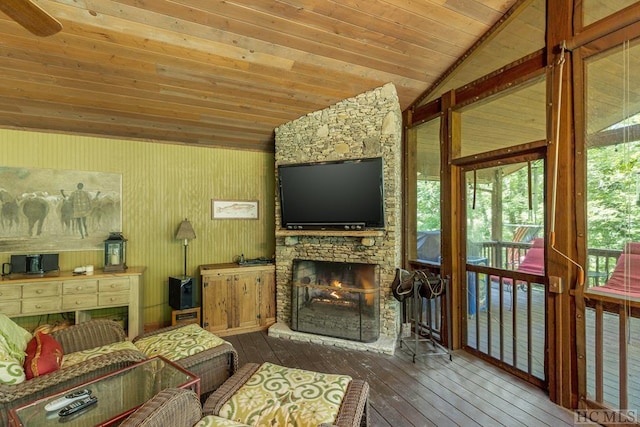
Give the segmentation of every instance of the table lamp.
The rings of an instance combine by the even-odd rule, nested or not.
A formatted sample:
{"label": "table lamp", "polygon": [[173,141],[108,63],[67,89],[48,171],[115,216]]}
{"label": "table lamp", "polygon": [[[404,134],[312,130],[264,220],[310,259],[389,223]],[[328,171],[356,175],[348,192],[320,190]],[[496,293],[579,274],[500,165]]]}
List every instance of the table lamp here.
{"label": "table lamp", "polygon": [[169,305],[176,310],[180,310],[189,309],[196,306],[195,289],[193,285],[193,279],[187,275],[187,251],[189,240],[197,238],[190,222],[185,218],[181,223],[176,234],[175,238],[184,242],[184,272],[183,276],[177,277],[169,277]]}
{"label": "table lamp", "polygon": [[189,240],[197,238],[196,237],[194,230],[190,222],[185,218],[181,223],[176,234],[176,240],[184,240],[184,276],[187,276],[187,251]]}

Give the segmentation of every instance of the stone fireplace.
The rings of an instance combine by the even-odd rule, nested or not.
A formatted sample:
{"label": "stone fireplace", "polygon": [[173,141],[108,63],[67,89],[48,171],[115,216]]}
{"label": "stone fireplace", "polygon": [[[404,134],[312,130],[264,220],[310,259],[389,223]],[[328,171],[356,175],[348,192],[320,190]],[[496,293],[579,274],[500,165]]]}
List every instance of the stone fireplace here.
{"label": "stone fireplace", "polygon": [[[345,100],[323,110],[317,111],[280,126],[275,131],[275,165],[383,157],[385,225],[383,229],[356,231],[305,231],[285,230],[281,229],[279,197],[276,193],[276,300],[277,322],[269,331],[269,335],[393,354],[400,323],[399,305],[389,290],[396,268],[401,263],[401,141],[402,117],[395,87],[391,83]],[[378,330],[374,332],[366,331],[364,340],[351,336],[338,338],[322,335],[316,331],[303,332],[292,330],[293,323],[301,320],[299,311],[294,315],[294,304],[312,302],[304,299],[317,292],[319,287],[300,286],[299,277],[294,274],[295,260],[316,261],[335,263],[366,264],[375,266],[378,296],[373,308],[378,312]],[[347,314],[336,307],[331,307],[332,320],[347,324],[352,313]],[[355,302],[358,292],[351,289],[349,297]],[[307,322],[306,329],[313,329]],[[377,337],[373,343],[366,342]],[[363,321],[370,321],[366,315]]]}

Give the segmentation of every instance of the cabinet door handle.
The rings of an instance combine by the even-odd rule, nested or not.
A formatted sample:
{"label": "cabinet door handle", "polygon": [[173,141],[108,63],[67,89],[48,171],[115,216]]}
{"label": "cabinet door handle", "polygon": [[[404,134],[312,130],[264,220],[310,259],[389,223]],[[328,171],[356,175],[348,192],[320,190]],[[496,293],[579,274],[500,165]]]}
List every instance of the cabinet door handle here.
{"label": "cabinet door handle", "polygon": [[37,289],[36,292],[38,294],[42,294],[43,292],[43,290],[41,289]]}

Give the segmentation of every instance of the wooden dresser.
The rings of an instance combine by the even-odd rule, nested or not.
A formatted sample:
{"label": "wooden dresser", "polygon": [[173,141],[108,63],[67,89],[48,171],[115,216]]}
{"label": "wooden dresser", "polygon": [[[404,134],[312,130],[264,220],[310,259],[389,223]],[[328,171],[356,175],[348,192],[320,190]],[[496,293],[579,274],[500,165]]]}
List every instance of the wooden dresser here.
{"label": "wooden dresser", "polygon": [[91,319],[91,310],[115,307],[128,307],[128,335],[131,340],[143,332],[142,296],[144,267],[130,267],[124,272],[114,272],[106,273],[98,269],[91,275],[76,275],[67,271],[37,275],[14,275],[4,276],[0,282],[0,312],[10,317],[20,317],[73,312],[77,323]]}
{"label": "wooden dresser", "polygon": [[230,263],[228,264],[210,264],[200,266],[202,290],[202,327],[219,336],[229,335],[266,329],[275,322],[275,264],[242,266]]}

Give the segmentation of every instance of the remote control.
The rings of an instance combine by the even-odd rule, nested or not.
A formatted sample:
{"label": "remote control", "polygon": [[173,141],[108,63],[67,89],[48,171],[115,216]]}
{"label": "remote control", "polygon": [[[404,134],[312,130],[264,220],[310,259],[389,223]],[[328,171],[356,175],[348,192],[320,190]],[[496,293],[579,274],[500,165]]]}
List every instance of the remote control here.
{"label": "remote control", "polygon": [[63,396],[48,403],[45,407],[45,411],[56,411],[66,406],[75,401],[88,396],[91,394],[91,390],[86,389],[82,389],[67,394]]}
{"label": "remote control", "polygon": [[97,397],[93,396],[88,396],[80,400],[77,400],[73,402],[66,406],[58,412],[58,416],[64,417],[68,416],[86,408],[93,404],[97,403]]}

